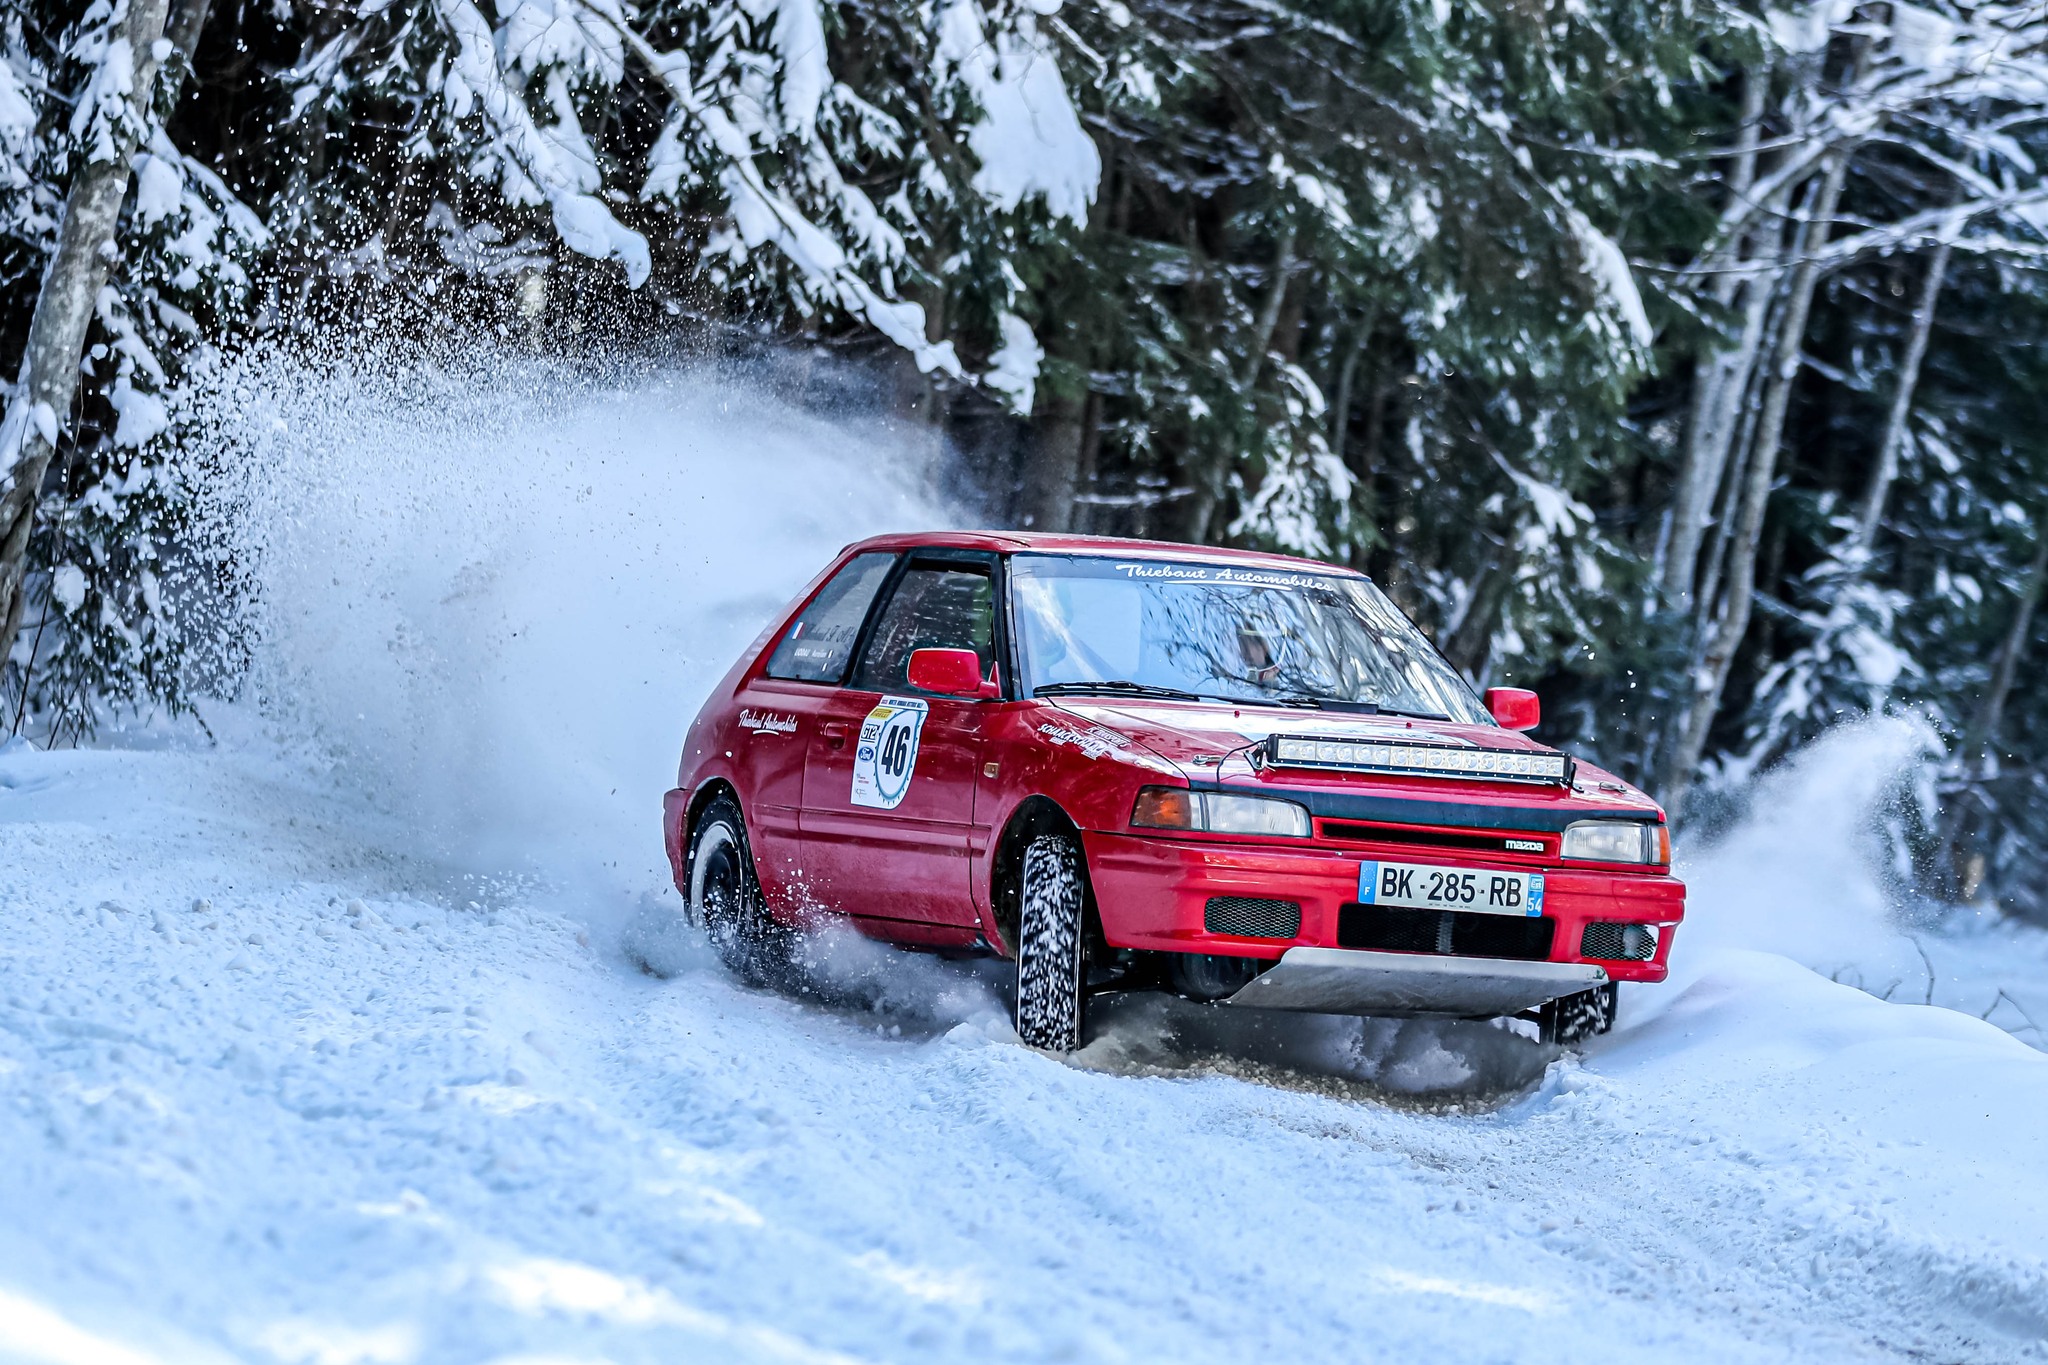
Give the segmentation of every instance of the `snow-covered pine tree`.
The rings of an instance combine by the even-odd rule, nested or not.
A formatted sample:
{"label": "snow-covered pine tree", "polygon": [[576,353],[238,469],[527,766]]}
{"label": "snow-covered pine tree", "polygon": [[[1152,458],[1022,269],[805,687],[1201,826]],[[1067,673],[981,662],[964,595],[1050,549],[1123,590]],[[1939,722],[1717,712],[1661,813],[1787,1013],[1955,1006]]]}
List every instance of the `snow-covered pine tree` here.
{"label": "snow-covered pine tree", "polygon": [[[667,294],[717,300],[716,311],[791,329],[856,323],[895,344],[926,374],[964,379],[1016,341],[995,371],[998,387],[1028,384],[1030,342],[1004,321],[1018,283],[1000,262],[1031,222],[1085,216],[1099,174],[1093,147],[1077,123],[1051,47],[1057,7],[956,0],[938,5],[741,0],[621,6],[606,0],[397,0],[304,31],[298,59],[284,75],[294,135],[309,145],[335,143],[405,191],[366,202],[380,187],[346,173],[324,177],[303,208],[286,203],[309,264],[366,258],[430,269],[418,249],[432,244],[462,269],[527,270],[548,237],[592,260],[615,262],[628,287],[655,278]],[[381,141],[358,114],[396,110]]]}
{"label": "snow-covered pine tree", "polygon": [[[606,0],[397,0],[347,9],[231,7],[218,46],[292,52],[228,120],[198,126],[224,176],[181,152],[156,109],[132,130],[134,190],[121,214],[111,274],[85,349],[82,411],[45,493],[31,590],[39,606],[7,673],[18,700],[89,723],[88,694],[105,703],[180,698],[169,603],[155,561],[179,515],[178,467],[163,456],[167,390],[236,322],[302,318],[323,295],[373,302],[433,293],[438,276],[516,277],[523,302],[556,265],[555,246],[614,269],[616,283],[637,290],[659,274],[661,292],[782,331],[854,329],[886,339],[926,376],[966,384],[985,374],[1000,403],[1029,409],[1040,348],[1020,316],[1023,282],[1009,262],[1029,234],[1085,218],[1100,169],[1055,61],[1058,4],[962,0],[940,5],[759,0],[621,6]],[[13,39],[1,112],[10,138],[10,234],[30,270],[52,249],[31,210],[60,197],[97,125],[58,117],[71,92],[87,89],[120,46],[106,36],[129,11],[100,0],[49,31]],[[64,56],[54,76],[37,63],[35,39]]]}
{"label": "snow-covered pine tree", "polygon": [[1031,473],[1039,524],[1248,540],[1349,559],[1378,571],[1474,671],[1588,666],[1583,643],[1630,633],[1607,606],[1628,575],[1587,502],[1635,453],[1624,405],[1652,355],[1645,291],[1613,238],[1619,226],[1679,201],[1676,162],[1699,100],[1683,90],[1719,22],[1687,7],[1606,5],[1597,16],[1422,5],[1209,3],[1108,6],[1073,18],[1096,77],[1083,102],[1106,152],[1104,195],[1075,259],[1041,290],[1050,382],[1042,389]]}
{"label": "snow-covered pine tree", "polygon": [[160,437],[167,423],[166,390],[207,354],[203,328],[234,310],[249,280],[242,261],[263,241],[263,228],[211,171],[181,153],[164,131],[164,115],[176,98],[205,7],[190,0],[138,10],[143,0],[96,0],[75,11],[43,12],[7,35],[33,81],[14,80],[15,183],[5,231],[23,268],[15,289],[34,306],[0,439],[12,536],[0,549],[0,638],[9,729],[35,712],[44,725],[89,729],[99,705],[182,703],[170,598],[160,581],[157,560],[174,522],[178,474]]}

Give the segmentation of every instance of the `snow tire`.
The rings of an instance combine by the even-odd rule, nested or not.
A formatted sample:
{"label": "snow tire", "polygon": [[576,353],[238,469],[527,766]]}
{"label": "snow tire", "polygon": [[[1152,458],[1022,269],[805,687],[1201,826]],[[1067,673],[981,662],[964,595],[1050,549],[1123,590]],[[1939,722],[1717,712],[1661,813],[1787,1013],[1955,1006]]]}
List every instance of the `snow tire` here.
{"label": "snow tire", "polygon": [[1618,985],[1609,983],[1548,1002],[1539,1009],[1539,1025],[1542,1042],[1560,1046],[1571,1046],[1611,1030],[1615,1022],[1618,1003]]}
{"label": "snow tire", "polygon": [[723,962],[736,975],[754,984],[772,984],[784,974],[790,959],[792,934],[769,913],[757,880],[738,803],[723,794],[713,799],[697,822],[690,849],[688,913],[702,927]]}
{"label": "snow tire", "polygon": [[1025,850],[1022,866],[1017,962],[1016,1029],[1025,1045],[1056,1053],[1069,1053],[1080,1045],[1084,1002],[1082,987],[1086,891],[1080,851],[1074,840],[1062,835],[1044,835],[1033,840]]}

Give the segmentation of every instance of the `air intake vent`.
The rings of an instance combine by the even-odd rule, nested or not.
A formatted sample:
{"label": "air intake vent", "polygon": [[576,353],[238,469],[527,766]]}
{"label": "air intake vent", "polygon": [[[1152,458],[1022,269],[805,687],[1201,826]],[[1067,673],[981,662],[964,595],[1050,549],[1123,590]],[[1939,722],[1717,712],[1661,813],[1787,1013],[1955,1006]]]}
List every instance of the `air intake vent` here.
{"label": "air intake vent", "polygon": [[1588,959],[1622,961],[1646,961],[1655,956],[1658,942],[1655,926],[1635,923],[1591,922],[1585,926],[1579,955]]}
{"label": "air intake vent", "polygon": [[1211,933],[1253,938],[1292,939],[1300,933],[1301,908],[1299,903],[1285,900],[1236,897],[1216,897],[1208,900],[1205,909],[1205,929]]}
{"label": "air intake vent", "polygon": [[1543,960],[1549,957],[1555,922],[1547,917],[1528,917],[1348,904],[1339,910],[1338,939],[1339,947],[1413,952],[1468,957]]}

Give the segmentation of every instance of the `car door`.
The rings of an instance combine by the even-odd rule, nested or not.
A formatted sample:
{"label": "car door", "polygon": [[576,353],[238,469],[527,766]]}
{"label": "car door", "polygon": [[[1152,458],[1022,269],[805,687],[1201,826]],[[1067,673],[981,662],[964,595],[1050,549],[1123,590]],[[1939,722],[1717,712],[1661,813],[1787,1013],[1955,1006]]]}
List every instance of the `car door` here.
{"label": "car door", "polygon": [[998,656],[996,556],[972,552],[919,552],[908,556],[874,618],[849,684],[831,700],[807,751],[802,814],[803,862],[807,887],[825,906],[875,923],[876,931],[918,937],[908,926],[979,927],[971,895],[969,851],[979,834],[974,824],[975,793],[990,703],[922,693],[906,680],[910,654],[921,648],[972,649],[990,677]]}
{"label": "car door", "polygon": [[897,559],[893,553],[868,552],[853,557],[819,587],[735,696],[737,714],[727,733],[734,748],[733,764],[744,795],[750,845],[763,893],[775,906],[801,910],[809,899],[804,882],[800,826],[804,770],[808,749],[850,672],[861,630]]}

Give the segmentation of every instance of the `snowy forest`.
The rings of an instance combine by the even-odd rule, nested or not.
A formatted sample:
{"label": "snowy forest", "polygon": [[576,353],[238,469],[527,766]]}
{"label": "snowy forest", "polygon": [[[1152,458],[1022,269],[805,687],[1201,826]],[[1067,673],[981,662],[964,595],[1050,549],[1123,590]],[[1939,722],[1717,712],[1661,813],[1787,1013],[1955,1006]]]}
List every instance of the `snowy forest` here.
{"label": "snowy forest", "polygon": [[0,371],[12,376],[0,436],[0,688],[8,730],[73,743],[114,718],[174,711],[233,680],[194,661],[208,598],[235,577],[185,533],[212,466],[182,398],[236,355],[369,326],[396,347],[467,337],[517,352],[834,356],[943,459],[949,488],[991,524],[1282,548],[1370,571],[1475,682],[1536,688],[1549,741],[1593,753],[1670,805],[1681,825],[1710,826],[1743,780],[1849,716],[1915,715],[1930,737],[1917,784],[1891,807],[1896,871],[1927,898],[2048,914],[2048,695],[2023,684],[2048,655],[2038,607],[2048,572],[2048,10],[2034,4],[1363,0],[264,0],[9,0],[0,23]]}

